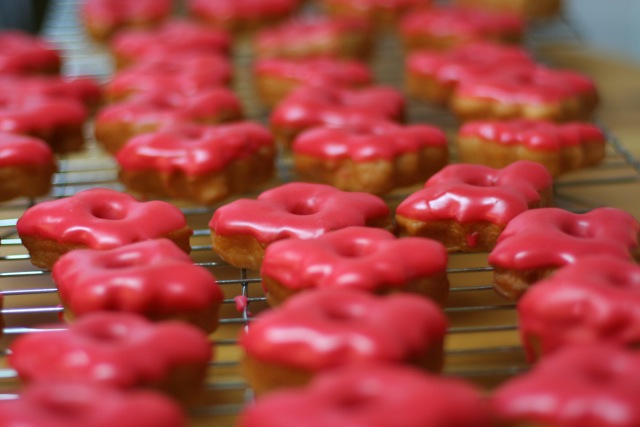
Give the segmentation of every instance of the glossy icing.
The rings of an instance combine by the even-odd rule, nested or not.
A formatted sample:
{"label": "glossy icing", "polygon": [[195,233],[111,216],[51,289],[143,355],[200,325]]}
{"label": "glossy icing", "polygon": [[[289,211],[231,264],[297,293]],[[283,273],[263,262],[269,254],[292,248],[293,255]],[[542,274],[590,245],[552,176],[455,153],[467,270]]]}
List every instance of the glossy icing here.
{"label": "glossy icing", "polygon": [[275,108],[270,117],[271,124],[276,127],[290,127],[305,128],[313,126],[355,126],[362,125],[367,126],[371,120],[384,119],[398,121],[402,119],[404,115],[406,101],[400,92],[391,87],[377,86],[358,89],[352,89],[333,87],[325,87],[303,86],[293,92],[288,96]]}
{"label": "glossy icing", "polygon": [[54,162],[54,156],[52,151],[48,144],[37,138],[4,132],[0,132],[0,167],[8,167],[26,165],[48,165]]}
{"label": "glossy icing", "polygon": [[489,416],[480,392],[472,385],[459,379],[430,375],[422,371],[391,364],[352,364],[320,375],[306,388],[287,390],[262,397],[255,405],[247,407],[240,418],[239,427],[324,427],[328,426],[411,427],[438,426],[443,427],[486,427],[490,425]]}
{"label": "glossy icing", "polygon": [[293,12],[300,6],[300,0],[218,0],[214,1],[204,0],[191,0],[188,6],[190,11],[195,15],[206,19],[217,20],[235,20],[265,18],[266,19],[287,15]]}
{"label": "glossy icing", "polygon": [[605,144],[606,138],[601,129],[595,125],[587,122],[556,123],[548,121],[526,120],[513,120],[511,121],[474,121],[463,124],[459,130],[458,135],[465,138],[470,137],[479,138],[484,140],[506,145],[522,145],[533,150],[559,150],[564,147],[580,145],[587,142]]}
{"label": "glossy icing", "polygon": [[236,160],[250,157],[263,148],[273,149],[274,143],[271,133],[264,127],[256,123],[248,122],[239,122],[230,124],[213,126],[184,125],[171,127],[157,132],[142,134],[130,140],[118,153],[116,159],[123,170],[158,170],[162,172],[172,172],[179,171],[189,175],[201,175],[220,171]]}
{"label": "glossy icing", "polygon": [[[85,245],[93,249],[109,249],[140,241],[162,237],[167,234],[187,227],[186,218],[178,208],[168,203],[160,201],[141,202],[128,194],[105,188],[94,188],[80,192],[70,197],[40,203],[26,210],[17,223],[18,233],[22,236],[32,236],[55,240],[61,243],[69,243]],[[150,221],[150,217],[158,220]]]}
{"label": "glossy icing", "polygon": [[138,23],[144,23],[148,21],[156,21],[164,19],[171,13],[172,5],[172,0],[138,0],[134,1],[128,0],[85,0],[81,5],[80,11],[83,19],[92,25],[103,27],[115,27]]}
{"label": "glossy icing", "polygon": [[325,86],[356,87],[372,84],[373,78],[371,72],[364,63],[354,60],[343,60],[324,57],[320,58],[291,59],[283,58],[267,58],[257,60],[254,66],[255,72],[258,78],[274,77],[291,80],[308,85]]}
{"label": "glossy icing", "polygon": [[438,128],[427,125],[417,125],[403,126],[381,120],[366,126],[331,128],[313,128],[300,135],[295,139],[292,149],[295,154],[301,154],[329,160],[340,159],[350,159],[356,162],[365,162],[377,160],[391,161],[403,154],[416,153],[427,147],[439,147],[447,150],[447,143],[445,134]]}
{"label": "glossy icing", "polygon": [[53,266],[52,277],[57,286],[62,303],[73,312],[75,317],[102,310],[136,312],[144,315],[159,316],[191,310],[205,309],[222,301],[223,295],[211,273],[203,267],[195,265],[189,256],[169,240],[157,239],[130,244],[110,250],[74,250],[63,255]]}
{"label": "glossy icing", "polygon": [[93,382],[119,388],[128,388],[158,384],[173,370],[190,366],[206,365],[212,357],[212,346],[204,332],[181,321],[160,322],[154,323],[132,313],[96,312],[79,318],[65,329],[63,324],[48,326],[55,330],[42,333],[22,335],[11,344],[9,363],[23,380],[28,382],[53,381],[74,381]]}
{"label": "glossy icing", "polygon": [[603,255],[578,259],[572,264],[562,268],[549,278],[536,283],[518,302],[518,307],[520,330],[528,357],[532,361],[539,356],[544,356],[568,345],[596,342],[605,342],[634,348],[640,341],[640,266],[627,260]]}
{"label": "glossy icing", "polygon": [[495,169],[487,166],[474,164],[455,164],[447,166],[430,178],[425,184],[424,188],[413,193],[400,203],[396,210],[397,215],[421,221],[444,219],[454,219],[459,222],[487,221],[497,224],[506,224],[515,217],[541,201],[540,193],[550,189],[552,182],[552,177],[543,165],[529,161],[518,161],[502,169]]}
{"label": "glossy icing", "polygon": [[[346,364],[378,361],[383,362],[405,362],[417,359],[433,346],[441,345],[446,331],[447,322],[441,310],[431,301],[421,296],[398,293],[382,297],[352,289],[338,288],[326,288],[300,294],[285,301],[282,305],[260,314],[240,337],[240,344],[248,355],[259,360],[312,371],[320,371]],[[413,327],[405,328],[410,323]]]}
{"label": "glossy icing", "polygon": [[60,54],[54,46],[44,39],[18,30],[5,30],[0,31],[0,75],[18,75],[57,72],[61,65],[61,59]]}
{"label": "glossy icing", "polygon": [[601,343],[596,345],[571,347],[543,359],[529,372],[511,379],[496,390],[490,400],[490,408],[498,423],[513,424],[567,426],[632,427],[640,425],[640,409],[637,391],[640,387],[640,376],[639,371],[640,357],[637,352],[631,352],[618,347]]}
{"label": "glossy icing", "polygon": [[263,243],[267,243],[286,238],[301,238],[305,239],[318,237],[326,232],[354,225],[365,226],[369,221],[385,219],[391,212],[383,199],[367,193],[342,191],[328,185],[295,182],[282,185],[261,193],[257,199],[240,199],[216,209],[209,225],[212,231],[219,235],[229,236],[238,234],[251,236]]}
{"label": "glossy icing", "polygon": [[18,133],[39,133],[50,134],[52,129],[58,127],[78,128],[87,119],[87,110],[79,100],[68,98],[61,98],[26,92],[10,91],[0,92],[0,131]]}
{"label": "glossy icing", "polygon": [[0,405],[0,425],[9,426],[64,427],[74,426],[93,427],[110,427],[116,425],[123,427],[187,427],[186,417],[178,404],[161,394],[149,391],[124,391],[101,385],[74,381],[47,382],[32,384],[22,388],[17,399],[1,400]]}
{"label": "glossy icing", "polygon": [[289,239],[278,241],[267,247],[260,272],[262,278],[268,277],[291,289],[347,287],[375,292],[388,287],[402,288],[407,282],[420,278],[444,272],[447,264],[447,252],[441,244],[433,240],[420,238],[395,238],[393,234],[383,229],[368,227],[346,227],[309,240]]}
{"label": "glossy icing", "polygon": [[637,250],[640,225],[632,215],[620,209],[606,207],[594,209],[583,214],[574,213],[557,208],[543,208],[526,211],[511,220],[499,237],[496,247],[490,254],[488,260],[491,265],[511,269],[525,269],[557,267],[573,263],[581,257],[589,255],[609,255],[624,259],[629,259],[632,251]]}

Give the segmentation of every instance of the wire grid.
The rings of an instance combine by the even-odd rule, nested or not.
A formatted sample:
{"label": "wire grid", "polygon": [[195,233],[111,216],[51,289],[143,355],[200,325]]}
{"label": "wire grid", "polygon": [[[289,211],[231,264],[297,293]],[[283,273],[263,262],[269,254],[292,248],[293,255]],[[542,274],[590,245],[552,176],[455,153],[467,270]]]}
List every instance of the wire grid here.
{"label": "wire grid", "polygon": [[[452,285],[449,301],[445,310],[450,323],[447,336],[445,374],[463,377],[489,388],[528,368],[518,339],[515,306],[493,292],[491,284],[492,269],[487,265],[486,254],[453,254],[447,271]],[[214,418],[218,425],[232,425],[234,417],[253,396],[237,370],[241,353],[235,340],[239,331],[249,325],[252,316],[266,307],[259,277],[253,272],[230,267],[213,254],[206,225],[216,207],[180,206],[195,232],[192,241],[192,256],[195,263],[210,269],[225,292],[219,328],[212,338],[217,355],[211,366],[205,396],[189,410],[195,426]],[[6,305],[2,312],[6,322],[0,351],[4,356],[12,339],[21,334],[41,331],[43,323],[58,322],[62,311],[50,273],[32,266],[15,230],[16,220],[35,200],[18,200],[0,205],[0,234],[3,251],[0,261],[0,288]],[[602,194],[625,194],[640,183],[640,164],[613,135],[609,135],[607,158],[599,167],[563,177],[555,183],[555,205],[574,211],[584,211],[601,205],[611,205]],[[59,0],[53,2],[45,32],[65,53],[65,74],[70,75],[91,75],[105,81],[114,69],[105,48],[87,41],[76,19],[77,0]],[[89,126],[87,150],[79,155],[70,155],[59,159],[59,171],[55,177],[51,198],[66,197],[95,186],[124,189],[117,179],[117,166],[93,141]],[[384,37],[379,42],[372,66],[379,82],[402,88],[402,53],[393,37]],[[243,101],[249,118],[266,123],[267,112],[255,101],[250,81],[251,54],[245,43],[236,48],[236,91]],[[409,121],[436,124],[452,134],[456,123],[447,112],[409,100]],[[13,398],[19,385],[13,369],[0,369],[0,398]],[[279,182],[290,180],[292,176],[288,162],[284,159],[279,166]],[[393,207],[409,193],[398,192],[386,197]]]}

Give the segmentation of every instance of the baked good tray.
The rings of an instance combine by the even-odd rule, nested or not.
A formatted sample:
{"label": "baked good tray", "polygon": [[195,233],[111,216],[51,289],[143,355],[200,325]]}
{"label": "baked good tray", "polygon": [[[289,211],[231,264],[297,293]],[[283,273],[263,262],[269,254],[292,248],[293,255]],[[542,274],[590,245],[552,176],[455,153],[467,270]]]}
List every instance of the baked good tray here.
{"label": "baked good tray", "polygon": [[[494,293],[491,286],[492,272],[486,261],[486,254],[452,254],[448,270],[452,290],[445,311],[450,323],[445,348],[446,354],[445,375],[463,377],[487,389],[528,368],[518,336],[515,305]],[[39,332],[43,324],[58,322],[62,311],[50,273],[33,266],[15,230],[16,221],[29,206],[45,199],[67,197],[81,190],[97,186],[124,190],[118,181],[116,164],[91,138],[91,129],[87,126],[87,148],[81,153],[59,158],[59,171],[55,176],[53,189],[49,197],[36,200],[19,199],[0,204],[0,292],[4,297],[3,317],[6,323],[0,349],[4,357],[11,341],[21,334]],[[216,207],[194,206],[173,201],[184,211],[195,233],[191,241],[193,262],[208,268],[215,275],[225,294],[219,329],[211,336],[216,355],[211,362],[205,390],[188,410],[192,425],[232,426],[238,413],[253,397],[238,371],[238,362],[242,353],[235,342],[239,331],[249,325],[251,317],[266,307],[259,277],[255,272],[233,268],[224,263],[212,252],[207,224]],[[566,174],[556,181],[554,205],[574,211],[585,211],[598,206],[614,206],[628,210],[638,218],[629,194],[640,189],[640,164],[613,135],[608,135],[607,157],[598,167]],[[65,62],[64,73],[68,75],[92,75],[104,82],[113,71],[111,59],[104,47],[88,41],[77,19],[77,0],[53,0],[43,34],[64,50]],[[251,81],[251,52],[246,41],[238,41],[233,59],[236,70],[235,90],[243,101],[248,118],[266,124],[268,113],[255,98]],[[382,35],[377,41],[376,50],[371,62],[378,83],[402,88],[402,51],[393,35]],[[446,111],[409,100],[408,121],[412,123],[427,123],[439,126],[452,136],[457,124]],[[566,22],[560,18],[535,25],[526,41],[535,54],[537,46],[550,40],[575,36]],[[6,366],[0,369],[0,398],[14,398],[20,385],[15,372]],[[294,179],[288,160],[280,159],[277,176],[270,186]],[[386,199],[392,207],[414,189],[409,188],[389,194]],[[234,299],[237,295],[247,297],[247,308],[237,310]],[[238,196],[255,197],[258,191]]]}

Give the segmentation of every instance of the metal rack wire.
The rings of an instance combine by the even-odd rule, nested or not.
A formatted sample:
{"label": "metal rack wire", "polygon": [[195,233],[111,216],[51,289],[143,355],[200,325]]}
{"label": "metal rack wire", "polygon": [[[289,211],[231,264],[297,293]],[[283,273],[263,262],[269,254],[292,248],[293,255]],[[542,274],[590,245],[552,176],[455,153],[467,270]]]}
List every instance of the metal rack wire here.
{"label": "metal rack wire", "polygon": [[[448,272],[452,288],[446,311],[450,324],[446,345],[446,375],[462,376],[486,387],[491,387],[508,377],[527,369],[517,332],[517,319],[513,303],[503,300],[491,288],[491,269],[486,262],[486,254],[461,254],[451,256]],[[211,365],[206,394],[191,410],[194,425],[214,418],[219,425],[232,425],[233,417],[252,396],[237,370],[240,353],[235,338],[240,330],[250,324],[251,312],[256,313],[265,307],[260,280],[255,273],[230,267],[213,254],[206,225],[216,207],[181,206],[195,232],[192,242],[192,256],[195,263],[210,269],[217,278],[226,295],[223,306],[219,330],[212,336],[218,355]],[[11,340],[21,334],[38,332],[43,323],[57,322],[62,311],[49,272],[34,268],[15,230],[16,219],[35,201],[18,200],[0,205],[0,236],[2,240],[2,255],[0,259],[0,288],[6,305],[2,312],[6,322],[0,352],[5,356]],[[555,205],[579,212],[607,203],[603,193],[628,192],[628,186],[640,185],[640,163],[610,134],[606,161],[598,168],[570,174],[555,183]],[[45,26],[48,37],[65,51],[65,73],[69,75],[91,75],[104,80],[112,73],[111,59],[104,49],[87,41],[76,20],[77,0],[59,0],[53,3],[49,21]],[[115,162],[89,139],[87,150],[81,154],[61,158],[51,197],[56,198],[69,196],[87,188],[98,186],[120,189]],[[398,69],[402,53],[391,36],[380,40],[377,56],[371,62],[380,83],[402,87],[402,76]],[[253,99],[248,70],[251,59],[247,49],[240,45],[235,59],[238,72],[236,91],[244,101],[250,118],[264,122],[267,114]],[[445,112],[419,103],[409,102],[409,121],[437,124],[450,132],[455,126],[453,119]],[[0,398],[13,398],[18,385],[16,374],[12,369],[0,369]],[[394,193],[387,198],[391,205],[401,200],[407,193]],[[280,168],[280,180],[286,180],[291,175],[285,162]],[[247,306],[236,310],[237,296],[246,298]]]}

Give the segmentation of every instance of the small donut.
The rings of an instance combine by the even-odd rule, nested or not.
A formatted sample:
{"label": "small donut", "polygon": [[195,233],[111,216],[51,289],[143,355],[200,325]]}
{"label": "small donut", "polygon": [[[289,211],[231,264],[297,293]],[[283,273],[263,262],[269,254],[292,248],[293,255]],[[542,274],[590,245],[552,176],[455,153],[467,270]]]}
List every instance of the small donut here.
{"label": "small donut", "polygon": [[62,62],[61,55],[58,49],[44,39],[18,30],[2,30],[0,33],[0,75],[22,75],[45,74],[55,74],[59,73]]}
{"label": "small donut", "polygon": [[181,56],[187,53],[191,54],[228,55],[231,49],[231,39],[227,33],[184,20],[172,20],[152,29],[139,29],[123,30],[113,37],[110,43],[110,50],[115,59],[116,64],[118,68],[125,68],[143,59],[152,58]]}
{"label": "small donut", "polygon": [[239,342],[246,354],[241,362],[243,374],[254,391],[259,395],[279,389],[307,384],[316,374],[348,364],[361,364],[369,362],[416,365],[436,372],[441,370],[443,363],[443,343],[446,332],[447,322],[442,310],[428,299],[415,295],[397,293],[383,297],[356,290],[336,287],[308,291],[289,299],[280,306],[258,315],[251,324],[240,336]]}
{"label": "small donut", "polygon": [[100,311],[115,311],[134,312],[154,321],[175,319],[186,321],[208,333],[214,332],[218,324],[218,313],[223,295],[212,274],[205,267],[196,266],[185,252],[168,239],[155,239],[130,244],[109,250],[75,250],[63,255],[53,267],[52,277],[58,289],[61,302],[64,307],[64,317],[67,322]]}
{"label": "small donut", "polygon": [[372,84],[373,78],[370,69],[362,62],[355,60],[348,60],[323,57],[319,58],[289,59],[285,58],[268,58],[258,59],[254,65],[254,72],[258,95],[262,102],[267,106],[274,107],[295,89],[303,85],[348,88],[361,88]]}
{"label": "small donut", "polygon": [[187,9],[191,17],[197,21],[215,28],[227,31],[233,34],[252,32],[264,27],[276,24],[293,15],[302,4],[302,0],[188,0]]}
{"label": "small donut", "polygon": [[446,106],[454,90],[461,81],[469,81],[494,72],[512,68],[533,66],[534,62],[529,53],[521,47],[484,41],[476,41],[454,48],[448,51],[418,50],[409,53],[405,61],[405,79],[407,92],[415,98],[442,106]]}
{"label": "small donut", "polygon": [[527,19],[550,18],[560,14],[562,7],[562,0],[454,0],[455,5],[502,12],[514,13]]}
{"label": "small donut", "polygon": [[0,132],[0,201],[5,201],[20,197],[34,198],[47,195],[51,189],[53,175],[57,169],[56,161],[50,147],[43,141],[36,138],[4,132]]}
{"label": "small donut", "polygon": [[102,93],[101,88],[95,79],[81,76],[77,77],[69,77],[46,75],[39,75],[37,76],[0,76],[0,91],[5,92],[12,91],[25,93],[25,92],[48,97],[59,98],[70,98],[75,99],[83,103],[87,109],[94,110],[100,104],[102,97]]}
{"label": "small donut", "polygon": [[188,123],[211,124],[224,123],[241,119],[244,115],[241,101],[231,90],[223,87],[204,88],[196,93],[190,94],[170,91],[166,92],[157,91],[136,93],[124,100],[106,106],[98,111],[94,124],[94,131],[96,139],[108,153],[114,155],[133,137],[144,133],[153,132],[169,126]]}
{"label": "small donut", "polygon": [[119,30],[134,28],[150,28],[158,26],[170,16],[173,7],[172,0],[84,0],[80,7],[80,18],[88,35],[98,41],[106,41],[116,34]]}
{"label": "small donut", "polygon": [[27,209],[17,221],[17,230],[23,244],[30,254],[32,263],[37,266],[50,269],[61,255],[75,249],[111,249],[135,242],[159,238],[167,238],[173,241],[183,250],[188,253],[191,249],[189,240],[192,233],[184,215],[179,209],[168,203],[160,201],[140,202],[130,195],[106,188],[93,188],[76,193],[71,197],[43,202]]}
{"label": "small donut", "polygon": [[455,142],[459,160],[468,163],[478,163],[497,168],[504,167],[518,160],[529,160],[543,164],[553,176],[558,176],[569,171],[599,164],[606,156],[606,137],[600,128],[593,124],[585,122],[556,123],[548,121],[517,119],[509,121],[496,121],[488,120],[467,122],[459,128]]}
{"label": "small donut", "polygon": [[395,25],[403,16],[421,9],[429,8],[433,2],[432,0],[322,0],[321,5],[328,15],[334,17],[341,17],[356,18],[365,20],[377,28],[391,27]]}
{"label": "small donut", "polygon": [[239,122],[230,124],[212,126],[182,125],[140,135],[130,140],[118,153],[116,157],[120,169],[119,174],[120,179],[129,190],[147,197],[171,197],[209,206],[232,195],[251,190],[264,184],[273,177],[275,169],[276,148],[271,133],[259,124],[250,122]]}
{"label": "small donut", "polygon": [[228,263],[239,268],[260,269],[266,246],[278,240],[290,238],[306,239],[315,238],[327,232],[350,226],[368,226],[392,229],[392,223],[389,206],[380,198],[371,194],[359,192],[345,192],[328,185],[295,182],[278,186],[262,193],[255,199],[240,199],[216,209],[209,224],[214,252]]}
{"label": "small donut", "polygon": [[606,342],[635,349],[640,343],[640,330],[637,326],[640,322],[640,266],[628,260],[603,255],[576,259],[575,263],[560,269],[550,277],[537,283],[525,293],[518,303],[519,326],[522,339],[528,358],[532,362],[570,345],[598,342]]}
{"label": "small donut", "polygon": [[239,427],[316,427],[339,426],[414,427],[434,426],[445,427],[487,427],[492,425],[482,393],[472,384],[460,379],[433,375],[409,367],[383,363],[352,364],[318,375],[310,385],[267,395],[258,400],[256,404],[247,407],[240,416]]}
{"label": "small donut", "polygon": [[153,387],[175,396],[186,397],[202,386],[208,365],[212,355],[212,345],[203,331],[188,324],[178,321],[153,323],[135,313],[96,312],[80,317],[66,328],[64,324],[47,325],[43,329],[53,329],[44,333],[23,334],[10,345],[9,363],[25,383],[48,381],[81,381],[101,384],[124,389],[144,386]]}
{"label": "small donut", "polygon": [[488,260],[489,264],[494,267],[494,287],[498,293],[512,300],[518,300],[530,286],[568,264],[573,264],[580,258],[591,255],[609,255],[623,259],[639,258],[638,237],[640,230],[640,223],[628,212],[615,208],[604,207],[594,209],[582,214],[571,212],[557,208],[543,208],[526,211],[511,220],[499,237],[496,246],[489,255]]}
{"label": "small donut", "polygon": [[467,81],[460,82],[451,96],[449,107],[456,117],[462,121],[489,119],[507,120],[520,118],[549,120],[560,122],[590,119],[599,102],[597,89],[593,81],[583,74],[569,70],[550,69],[543,66],[521,67],[515,69],[497,70],[492,73]]}
{"label": "small donut", "polygon": [[399,24],[400,36],[405,48],[409,51],[426,48],[437,50],[446,50],[475,41],[483,40],[515,44],[522,40],[524,33],[524,21],[516,15],[509,13],[501,13],[475,9],[446,6],[427,9],[407,15]]}
{"label": "small donut", "polygon": [[640,425],[640,409],[637,391],[640,387],[640,357],[638,353],[608,344],[600,343],[586,346],[573,346],[545,358],[535,365],[531,371],[515,377],[502,384],[492,394],[488,403],[496,425],[515,426],[543,426],[570,427],[584,425],[603,427],[634,427]]}
{"label": "small donut", "polygon": [[296,19],[285,22],[275,27],[264,29],[257,34],[253,42],[253,46],[256,56],[262,58],[274,57],[291,58],[303,58],[323,56],[351,59],[367,59],[372,50],[373,41],[370,27],[366,21],[354,18],[313,17]]}
{"label": "small donut", "polygon": [[290,149],[294,139],[303,131],[313,127],[326,126],[332,127],[365,126],[372,120],[385,119],[392,121],[403,121],[405,114],[406,102],[402,93],[392,87],[382,86],[376,86],[354,89],[324,86],[303,86],[294,90],[279,103],[270,116],[270,124],[278,144],[286,150]]}
{"label": "small donut", "polygon": [[171,399],[159,393],[146,390],[137,390],[125,391],[102,385],[89,383],[85,381],[44,381],[22,388],[16,399],[4,399],[0,401],[0,425],[51,427],[75,426],[92,427],[111,427],[115,425],[122,427],[185,427],[187,423],[186,416],[180,406]]}
{"label": "small donut", "polygon": [[550,205],[552,194],[552,177],[544,167],[534,162],[520,161],[501,169],[495,169],[481,165],[465,164],[449,165],[433,176],[425,183],[424,188],[413,193],[400,203],[396,210],[396,219],[399,235],[427,237],[442,242],[449,251],[476,252],[490,251],[495,245],[498,237],[512,219],[526,210]]}
{"label": "small donut", "polygon": [[329,184],[346,191],[361,191],[376,194],[384,194],[398,188],[423,182],[448,163],[448,149],[446,137],[443,131],[433,126],[425,125],[412,125],[404,126],[384,121],[376,121],[367,126],[331,128],[313,128],[299,135],[295,140],[292,147],[295,172],[301,180]]}

